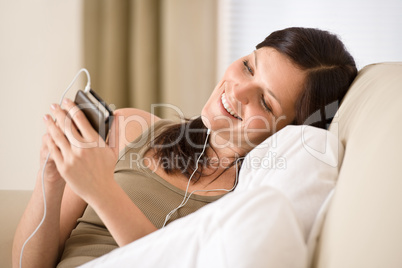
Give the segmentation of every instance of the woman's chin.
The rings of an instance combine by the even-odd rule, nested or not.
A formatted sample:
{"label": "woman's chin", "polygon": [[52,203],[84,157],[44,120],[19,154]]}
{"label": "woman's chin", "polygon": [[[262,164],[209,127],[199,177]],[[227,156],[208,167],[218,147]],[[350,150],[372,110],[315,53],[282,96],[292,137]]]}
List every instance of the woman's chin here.
{"label": "woman's chin", "polygon": [[211,129],[212,126],[210,120],[208,118],[207,113],[204,112],[204,109],[203,109],[201,114],[201,118],[203,123],[206,128]]}

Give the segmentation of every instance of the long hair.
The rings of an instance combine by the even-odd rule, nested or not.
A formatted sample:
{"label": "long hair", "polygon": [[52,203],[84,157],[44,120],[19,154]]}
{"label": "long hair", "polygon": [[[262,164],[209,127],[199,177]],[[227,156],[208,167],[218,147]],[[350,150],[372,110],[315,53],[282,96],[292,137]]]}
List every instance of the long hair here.
{"label": "long hair", "polygon": [[[296,114],[293,124],[308,124],[325,129],[335,113],[340,102],[357,74],[357,70],[354,60],[338,37],[328,32],[310,28],[297,28],[293,27],[274,32],[268,36],[265,40],[256,46],[257,49],[264,47],[271,47],[286,56],[301,69],[307,71],[303,91],[295,106]],[[194,171],[197,159],[203,148],[207,130],[202,121],[201,117],[174,125],[168,128],[155,138],[153,142],[158,145],[175,144],[171,146],[159,146],[155,149],[157,157],[173,161],[162,168],[169,174],[180,172],[188,176]],[[208,158],[204,155],[201,160],[201,164],[194,182],[202,176],[204,167],[208,164]],[[180,159],[186,161],[174,161],[174,159]]]}
{"label": "long hair", "polygon": [[[155,156],[167,162],[163,167],[165,172],[168,174],[173,174],[177,172],[181,172],[188,177],[192,174],[196,166],[196,162],[202,152],[207,136],[207,129],[203,123],[201,117],[191,120],[186,119],[185,123],[180,123],[174,124],[164,130],[152,141],[154,145],[159,145],[154,147],[155,151]],[[195,183],[201,176],[203,169],[209,162],[205,154],[203,154],[199,162],[199,168],[196,172],[197,176],[193,179]],[[171,146],[166,146],[167,144],[171,144]]]}

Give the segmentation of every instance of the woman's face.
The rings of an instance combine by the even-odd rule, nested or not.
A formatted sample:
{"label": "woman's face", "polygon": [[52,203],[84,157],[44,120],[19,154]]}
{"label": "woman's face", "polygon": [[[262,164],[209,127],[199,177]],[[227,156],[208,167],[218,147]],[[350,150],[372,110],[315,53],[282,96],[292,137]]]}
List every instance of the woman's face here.
{"label": "woman's face", "polygon": [[232,63],[226,71],[223,77],[214,90],[202,111],[202,118],[205,125],[212,130],[215,146],[222,146],[222,148],[229,146],[242,149],[247,152],[271,135],[292,122],[295,116],[295,104],[301,93],[305,77],[304,72],[295,66],[287,57],[270,47],[263,47],[244,57]]}

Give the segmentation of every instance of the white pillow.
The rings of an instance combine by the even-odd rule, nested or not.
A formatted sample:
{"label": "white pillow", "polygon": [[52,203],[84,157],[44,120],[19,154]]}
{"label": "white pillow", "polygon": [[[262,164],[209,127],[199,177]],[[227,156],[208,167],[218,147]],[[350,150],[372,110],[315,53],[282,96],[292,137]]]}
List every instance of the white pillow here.
{"label": "white pillow", "polygon": [[343,149],[334,136],[327,131],[311,127],[299,126],[288,126],[271,137],[252,151],[245,159],[239,178],[239,184],[235,191],[190,215],[175,221],[164,228],[95,260],[81,267],[212,267],[307,267],[310,253],[306,242],[319,209],[329,192],[334,186]]}
{"label": "white pillow", "polygon": [[344,150],[343,146],[333,134],[325,130],[308,126],[287,126],[252,150],[247,156],[242,166],[239,183],[235,191],[249,190],[266,185],[274,187],[280,191],[289,199],[302,226],[304,236],[307,241],[315,218],[321,206],[330,192],[334,187],[338,176],[339,168],[343,158]]}

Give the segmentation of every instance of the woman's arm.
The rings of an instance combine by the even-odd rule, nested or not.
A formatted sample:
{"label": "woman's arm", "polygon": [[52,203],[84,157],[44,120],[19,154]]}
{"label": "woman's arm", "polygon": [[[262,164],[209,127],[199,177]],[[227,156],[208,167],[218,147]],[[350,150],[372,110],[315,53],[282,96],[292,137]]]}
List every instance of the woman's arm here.
{"label": "woman's arm", "polygon": [[[123,190],[115,182],[105,191],[101,191],[99,195],[94,195],[94,200],[90,202],[95,210],[103,221],[119,245],[122,246],[156,230],[156,229],[139,209],[133,203]],[[114,125],[111,130],[109,138],[109,143],[113,150],[116,156],[132,141],[136,139],[146,130],[157,121],[161,119],[143,110],[132,108],[125,108],[114,111]],[[138,228],[133,228],[134,225]]]}
{"label": "woman's arm", "polygon": [[[76,225],[77,219],[82,216],[83,212],[86,207],[87,203],[70,189],[57,170],[53,159],[51,155],[46,166],[45,179],[45,186],[47,206],[47,214],[44,222],[39,230],[25,246],[23,258],[23,267],[54,267],[57,262],[64,247],[65,242],[68,238],[72,230]],[[21,219],[14,238],[13,251],[13,267],[19,267],[20,255],[22,247],[27,238],[31,235],[42,219],[44,211],[43,209],[42,178],[42,169],[48,153],[47,145],[49,137],[48,134],[43,136],[41,151],[41,164],[33,194]],[[129,108],[116,111],[109,138],[109,142],[116,156],[131,141],[135,139],[141,134],[145,127],[149,126],[160,119],[144,111]],[[120,206],[125,203],[124,201],[119,201],[119,205],[115,206],[124,209]],[[119,197],[124,197],[124,195],[119,195]],[[123,219],[118,221],[126,221]]]}
{"label": "woman's arm", "polygon": [[[119,109],[114,112],[114,118],[109,135],[108,142],[109,147],[113,149],[113,151],[117,157],[120,151],[124,149],[128,144],[139,136],[151,125],[161,119],[145,111],[133,108],[125,108],[123,109]],[[72,230],[76,225],[76,219],[80,218],[87,204],[85,201],[84,201],[70,189],[67,184],[63,197],[61,210],[60,243],[61,243],[60,248],[63,249],[64,245]]]}
{"label": "woman's arm", "polygon": [[[58,259],[59,233],[60,207],[64,185],[61,183],[45,183],[47,206],[47,215],[41,227],[32,239],[28,243],[25,247],[22,262],[22,267],[54,267]],[[19,267],[21,250],[23,245],[26,240],[33,232],[40,222],[44,213],[43,204],[43,199],[41,185],[41,177],[39,174],[34,190],[33,194],[23,215],[18,226],[14,237],[13,250],[13,267]]]}
{"label": "woman's arm", "polygon": [[65,182],[57,170],[51,155],[47,163],[44,174],[44,180],[42,181],[42,170],[48,154],[47,143],[48,136],[44,135],[42,142],[40,158],[41,167],[38,173],[35,187],[31,198],[17,228],[14,238],[12,257],[13,261],[13,267],[19,266],[22,247],[27,239],[37,227],[42,219],[44,212],[44,204],[42,188],[42,182],[44,183],[46,198],[46,217],[40,228],[25,246],[23,256],[22,263],[23,267],[54,267],[57,262],[65,241],[74,227],[77,219],[82,213],[86,205],[84,201],[70,191],[68,186],[65,186]]}
{"label": "woman's arm", "polygon": [[[119,245],[124,245],[156,230],[154,226],[131,200],[114,180],[114,169],[117,158],[116,148],[107,145],[92,128],[82,112],[70,101],[65,104],[66,109],[70,111],[70,117],[56,104],[53,113],[58,123],[58,127],[52,120],[45,120],[51,138],[47,145],[55,161],[58,170],[73,192],[79,196],[93,207]],[[114,143],[118,139],[118,148],[123,148],[125,144],[140,135],[156,118],[145,112],[130,109],[116,112],[119,132],[118,137],[114,137]]]}

